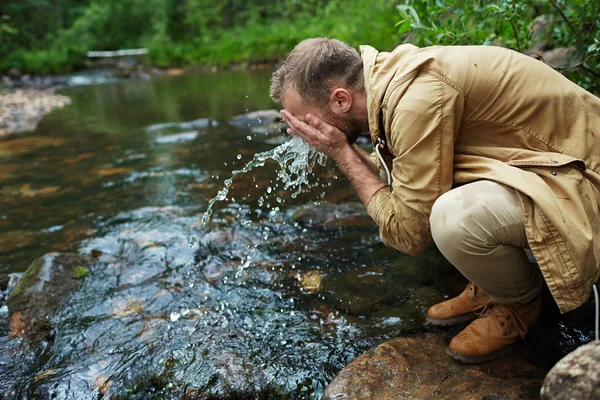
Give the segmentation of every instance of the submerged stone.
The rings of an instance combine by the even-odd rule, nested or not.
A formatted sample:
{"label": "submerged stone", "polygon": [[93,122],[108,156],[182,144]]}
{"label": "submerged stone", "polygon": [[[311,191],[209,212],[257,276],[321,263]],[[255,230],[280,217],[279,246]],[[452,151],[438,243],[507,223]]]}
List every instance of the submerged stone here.
{"label": "submerged stone", "polygon": [[446,355],[446,343],[440,335],[427,333],[422,336],[397,338],[382,344],[364,353],[343,369],[326,388],[323,397],[327,400],[350,399],[372,399],[385,400],[409,398],[418,399],[532,399],[536,398],[545,372],[524,360],[509,358],[476,366],[457,363]]}
{"label": "submerged stone", "polygon": [[572,399],[585,400],[600,399],[600,341],[595,341],[579,347],[559,361],[550,371],[546,377],[543,384],[540,395],[543,400],[563,400]]}
{"label": "submerged stone", "polygon": [[0,150],[0,157],[12,156],[29,153],[44,147],[57,147],[61,146],[65,143],[65,139],[54,137],[32,136],[26,136],[3,141]]}
{"label": "submerged stone", "polygon": [[373,221],[367,213],[362,204],[357,202],[348,202],[340,204],[323,203],[317,204],[311,204],[297,209],[292,216],[292,220],[304,226],[311,227],[321,227],[328,230],[343,228],[373,228],[376,226]]}
{"label": "submerged stone", "polygon": [[218,125],[217,121],[210,119],[204,118],[194,120],[185,122],[179,122],[163,123],[151,125],[144,129],[148,132],[166,131],[175,130],[182,130],[201,129],[209,127]]}
{"label": "submerged stone", "polygon": [[242,128],[251,128],[264,127],[272,124],[279,123],[282,121],[280,114],[277,110],[271,109],[266,110],[261,110],[250,112],[233,117],[231,121],[229,122],[231,126]]}
{"label": "submerged stone", "polygon": [[92,259],[83,255],[68,253],[49,253],[35,260],[28,268],[19,282],[10,295],[7,303],[10,315],[10,337],[20,337],[25,336],[33,344],[52,338],[53,330],[51,322],[52,317],[58,310],[70,293],[78,287],[82,278],[86,276],[89,267],[92,263]]}
{"label": "submerged stone", "polygon": [[178,133],[164,136],[160,136],[155,139],[155,143],[160,144],[171,144],[187,142],[195,140],[199,135],[199,131],[195,130],[196,131],[191,131]]}

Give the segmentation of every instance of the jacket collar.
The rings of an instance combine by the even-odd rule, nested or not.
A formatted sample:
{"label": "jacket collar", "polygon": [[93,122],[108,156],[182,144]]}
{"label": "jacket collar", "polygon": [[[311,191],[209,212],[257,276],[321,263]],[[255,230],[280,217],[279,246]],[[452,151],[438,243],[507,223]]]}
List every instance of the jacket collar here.
{"label": "jacket collar", "polygon": [[381,106],[385,91],[381,84],[377,85],[377,79],[375,79],[378,74],[380,67],[377,63],[377,57],[379,53],[375,48],[363,44],[360,48],[361,55],[363,62],[365,88],[367,96],[367,105],[369,129],[372,142],[374,147],[383,130],[381,118]]}

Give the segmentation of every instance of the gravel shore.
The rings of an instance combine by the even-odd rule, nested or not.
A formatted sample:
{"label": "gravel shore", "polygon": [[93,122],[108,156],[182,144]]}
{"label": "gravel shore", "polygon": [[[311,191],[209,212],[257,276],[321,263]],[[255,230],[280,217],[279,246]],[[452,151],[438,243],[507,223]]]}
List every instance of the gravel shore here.
{"label": "gravel shore", "polygon": [[55,94],[53,89],[44,89],[29,88],[25,89],[6,89],[0,92],[0,137],[11,134],[33,131],[44,115],[57,108],[61,108],[71,102],[70,98],[62,95]]}

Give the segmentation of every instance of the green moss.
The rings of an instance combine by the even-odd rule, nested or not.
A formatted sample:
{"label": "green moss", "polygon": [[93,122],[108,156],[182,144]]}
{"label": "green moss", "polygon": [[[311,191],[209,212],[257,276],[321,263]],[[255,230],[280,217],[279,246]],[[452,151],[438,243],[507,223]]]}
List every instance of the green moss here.
{"label": "green moss", "polygon": [[81,279],[85,278],[88,274],[88,270],[85,267],[81,266],[77,266],[75,267],[74,267],[71,273],[71,278],[76,279]]}
{"label": "green moss", "polygon": [[11,309],[17,298],[28,288],[35,284],[38,279],[38,275],[40,270],[44,263],[43,258],[39,258],[32,262],[25,272],[23,276],[11,293],[11,294],[8,300],[8,305],[9,309]]}

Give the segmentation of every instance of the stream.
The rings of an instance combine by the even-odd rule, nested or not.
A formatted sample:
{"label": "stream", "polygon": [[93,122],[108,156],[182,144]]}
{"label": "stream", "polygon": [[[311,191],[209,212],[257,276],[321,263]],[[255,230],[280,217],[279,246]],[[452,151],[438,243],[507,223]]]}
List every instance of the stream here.
{"label": "stream", "polygon": [[[304,160],[312,165],[301,179],[304,185],[289,185],[279,163],[293,163],[307,149],[291,152],[290,138],[283,134],[230,123],[235,116],[252,111],[277,108],[267,96],[271,71],[235,71],[126,81],[67,88],[58,92],[71,97],[73,103],[46,116],[33,133],[0,139],[0,274],[22,273],[34,259],[53,251],[96,255],[96,263],[51,321],[56,327],[52,341],[31,348],[20,339],[9,338],[8,309],[0,306],[0,399],[42,398],[81,399],[113,398],[318,399],[338,371],[367,349],[394,337],[433,330],[424,323],[427,307],[460,291],[466,283],[434,248],[415,258],[384,247],[374,226],[347,182],[331,162],[314,154]],[[588,339],[591,331],[570,327],[570,322],[553,323],[538,344],[526,350],[536,364],[548,366],[567,350]],[[548,352],[549,341],[560,342],[555,352]],[[280,158],[258,156],[267,152]]]}

